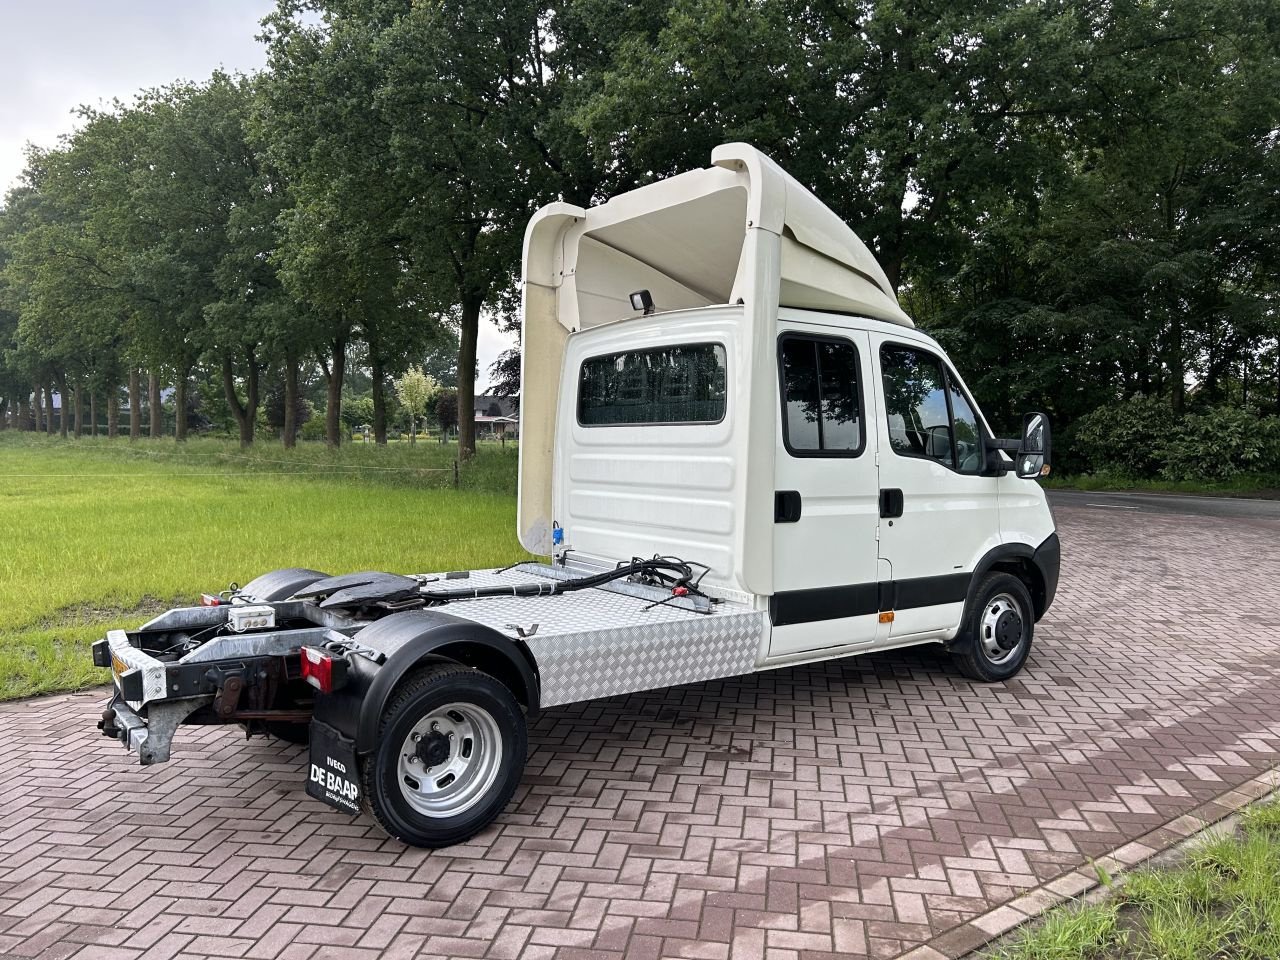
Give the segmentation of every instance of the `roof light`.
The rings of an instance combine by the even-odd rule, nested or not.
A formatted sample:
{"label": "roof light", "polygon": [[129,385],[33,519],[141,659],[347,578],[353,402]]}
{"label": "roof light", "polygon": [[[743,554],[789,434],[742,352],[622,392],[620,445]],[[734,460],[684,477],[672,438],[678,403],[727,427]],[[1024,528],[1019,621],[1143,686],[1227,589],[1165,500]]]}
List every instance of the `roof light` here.
{"label": "roof light", "polygon": [[655,304],[650,292],[647,288],[631,293],[629,298],[631,305],[634,310],[641,311],[647,316],[654,312],[655,308]]}

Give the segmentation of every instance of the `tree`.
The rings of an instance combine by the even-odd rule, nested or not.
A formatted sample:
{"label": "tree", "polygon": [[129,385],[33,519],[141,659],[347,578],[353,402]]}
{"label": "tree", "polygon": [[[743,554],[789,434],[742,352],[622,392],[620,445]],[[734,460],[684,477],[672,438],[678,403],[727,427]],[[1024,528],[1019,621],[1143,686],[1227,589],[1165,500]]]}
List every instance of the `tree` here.
{"label": "tree", "polygon": [[514,400],[518,408],[520,385],[520,372],[521,360],[520,351],[515,347],[502,353],[490,366],[489,373],[492,380],[491,392],[496,395]]}
{"label": "tree", "polygon": [[[67,436],[69,412],[74,409],[74,436],[82,434],[86,391],[91,411],[97,412],[93,397],[105,388],[112,393],[118,383],[121,322],[128,303],[122,297],[120,262],[113,249],[90,229],[98,172],[114,155],[115,129],[109,124],[88,124],[83,141],[51,150],[30,150],[25,177],[30,187],[8,208],[13,221],[6,278],[18,317],[16,355],[47,399],[48,423],[52,423],[52,394],[55,385],[62,398],[59,428]],[[100,179],[110,179],[110,169]]]}
{"label": "tree", "polygon": [[429,402],[439,388],[435,381],[425,375],[420,367],[413,366],[395,382],[396,393],[400,403],[409,413],[411,427],[410,434],[411,443],[416,443],[416,436],[418,419],[425,414]]}
{"label": "tree", "polygon": [[[256,130],[264,150],[287,176],[292,207],[281,216],[282,243],[274,255],[287,288],[294,298],[310,305],[314,323],[310,341],[318,350],[328,386],[327,437],[331,446],[338,442],[339,413],[348,347],[358,337],[366,344],[372,381],[375,439],[386,442],[386,388],[389,381],[430,338],[441,314],[421,289],[409,268],[404,213],[421,208],[419,196],[387,174],[395,129],[385,116],[378,96],[387,72],[380,46],[382,26],[393,11],[389,4],[309,3],[282,0],[264,23],[271,73],[263,85]],[[320,23],[302,16],[304,9],[325,12]],[[342,97],[316,97],[317,90],[343,90]]]}
{"label": "tree", "polygon": [[1048,130],[1066,161],[1052,177],[1041,177],[1036,193],[989,204],[984,229],[947,264],[921,271],[910,297],[915,311],[947,345],[983,400],[1008,424],[1020,409],[1043,404],[1065,427],[1097,408],[1132,395],[1165,395],[1176,416],[1186,410],[1191,383],[1201,405],[1248,393],[1245,383],[1266,369],[1265,344],[1276,335],[1276,291],[1280,281],[1275,240],[1278,160],[1273,134],[1280,121],[1280,81],[1274,29],[1276,14],[1245,4],[1171,4],[1103,7],[1077,25],[1068,44],[1082,64],[1077,93],[1078,108],[1069,128]]}
{"label": "tree", "polygon": [[445,441],[452,430],[459,426],[460,406],[456,390],[450,389],[441,389],[437,393],[434,405],[434,412],[441,426],[441,442]]}
{"label": "tree", "polygon": [[[549,107],[563,90],[549,61],[551,13],[544,4],[442,3],[406,5],[398,0],[300,2],[281,0],[266,26],[274,80],[265,118],[275,149],[289,169],[299,211],[287,226],[291,246],[327,257],[323,271],[312,271],[306,296],[333,289],[354,313],[348,318],[369,344],[371,364],[385,365],[384,357],[404,355],[403,331],[425,328],[418,318],[456,315],[459,332],[457,373],[461,456],[474,452],[473,403],[479,318],[485,306],[500,308],[513,287],[524,224],[540,200],[553,198],[566,170],[586,167],[561,164],[554,144],[542,138]],[[342,98],[316,98],[316,89],[343,90]],[[322,14],[319,22],[302,16],[304,10]]]}
{"label": "tree", "polygon": [[[1280,150],[1280,9],[1265,0],[1154,0],[1148,3],[878,0],[839,4],[776,0],[575,0],[569,4],[383,0],[280,0],[264,26],[270,69],[252,80],[218,73],[203,83],[176,83],[82,114],[80,128],[51,148],[31,152],[26,180],[0,210],[0,419],[54,429],[53,395],[63,393],[63,433],[106,400],[109,432],[115,433],[120,384],[128,382],[133,432],[138,432],[145,369],[154,436],[161,431],[161,385],[174,384],[174,434],[186,435],[189,384],[219,387],[243,444],[251,443],[262,395],[271,393],[284,444],[293,443],[304,393],[325,406],[325,438],[336,446],[347,422],[370,420],[384,442],[392,382],[411,367],[455,385],[461,458],[473,452],[476,342],[481,313],[515,330],[520,241],[530,214],[549,199],[587,205],[659,177],[704,165],[716,143],[743,138],[766,150],[871,244],[908,311],[946,343],[994,420],[1009,427],[1025,407],[1048,408],[1069,442],[1072,422],[1133,394],[1160,398],[1179,417],[1228,404],[1280,411]],[[491,369],[500,392],[518,395],[518,353],[509,351]],[[343,417],[344,397],[362,406]]]}

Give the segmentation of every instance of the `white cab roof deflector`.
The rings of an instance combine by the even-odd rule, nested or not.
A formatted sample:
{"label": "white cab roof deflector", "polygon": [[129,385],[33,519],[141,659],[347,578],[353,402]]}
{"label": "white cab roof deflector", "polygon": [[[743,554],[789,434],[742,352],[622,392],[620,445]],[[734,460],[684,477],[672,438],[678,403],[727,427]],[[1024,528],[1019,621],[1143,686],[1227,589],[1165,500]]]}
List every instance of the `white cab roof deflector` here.
{"label": "white cab roof deflector", "polygon": [[779,306],[855,314],[912,327],[876,259],[849,226],[773,161],[748,144],[734,143],[715,148],[711,167],[678,175],[614,197],[602,205],[587,209],[556,202],[540,209],[529,222],[524,241],[520,473],[518,527],[521,543],[532,553],[546,555],[551,549],[552,470],[557,401],[566,340],[570,333],[639,315],[629,306],[629,293],[648,288],[660,312],[742,301],[760,331],[771,330]]}

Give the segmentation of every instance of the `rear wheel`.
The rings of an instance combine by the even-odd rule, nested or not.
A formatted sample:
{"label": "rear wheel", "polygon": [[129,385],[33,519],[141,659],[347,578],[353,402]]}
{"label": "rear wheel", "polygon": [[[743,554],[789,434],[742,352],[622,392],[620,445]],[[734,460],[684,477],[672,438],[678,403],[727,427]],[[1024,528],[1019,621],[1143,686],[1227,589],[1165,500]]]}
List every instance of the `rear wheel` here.
{"label": "rear wheel", "polygon": [[484,828],[502,812],[517,786],[524,766],[527,743],[526,719],[512,693],[501,682],[484,673],[455,663],[426,668],[409,676],[393,696],[384,713],[375,750],[361,764],[363,795],[376,821],[390,835],[412,845],[433,848],[461,842]]}
{"label": "rear wheel", "polygon": [[1030,652],[1034,629],[1034,610],[1030,594],[1025,584],[1013,574],[997,572],[983,578],[975,595],[975,602],[966,612],[965,624],[952,654],[958,669],[969,678],[986,682],[996,682],[1012,678],[1021,670]]}

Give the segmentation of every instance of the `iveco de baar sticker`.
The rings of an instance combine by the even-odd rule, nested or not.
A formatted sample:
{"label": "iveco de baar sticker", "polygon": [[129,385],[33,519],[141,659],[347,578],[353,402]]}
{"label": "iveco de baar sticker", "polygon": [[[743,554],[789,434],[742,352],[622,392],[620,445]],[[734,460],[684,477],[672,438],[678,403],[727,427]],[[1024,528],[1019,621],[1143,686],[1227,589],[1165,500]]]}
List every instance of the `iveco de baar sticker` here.
{"label": "iveco de baar sticker", "polygon": [[359,813],[359,785],[351,778],[345,764],[331,758],[325,757],[325,768],[315,762],[310,762],[310,772],[307,793],[337,808],[352,813]]}

